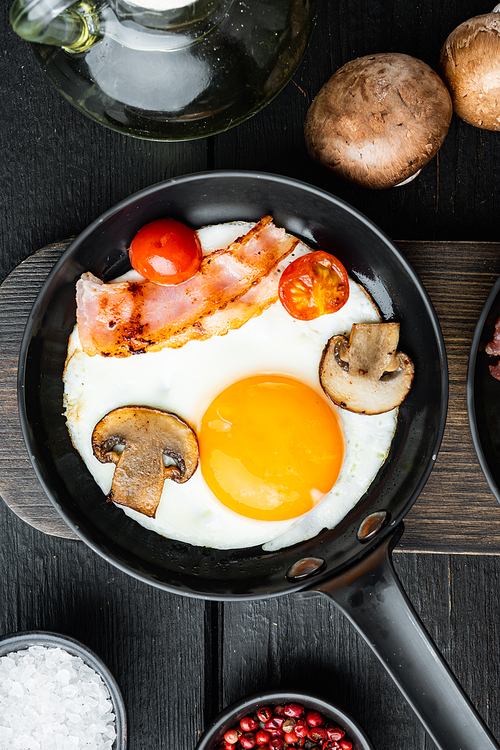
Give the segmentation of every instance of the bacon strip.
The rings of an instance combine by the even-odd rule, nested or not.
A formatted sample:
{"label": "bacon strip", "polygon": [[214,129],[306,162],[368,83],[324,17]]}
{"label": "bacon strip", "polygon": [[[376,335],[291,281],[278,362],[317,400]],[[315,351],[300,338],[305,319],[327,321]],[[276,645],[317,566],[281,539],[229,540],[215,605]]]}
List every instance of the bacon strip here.
{"label": "bacon strip", "polygon": [[236,300],[230,303],[223,309],[206,316],[191,326],[167,339],[164,345],[170,348],[179,348],[192,340],[205,340],[215,336],[226,335],[230,330],[239,328],[252,318],[256,317],[278,300],[278,288],[280,273],[275,269],[261,280],[246,293]]}
{"label": "bacon strip", "polygon": [[80,340],[84,350],[88,355],[123,356],[163,348],[171,337],[191,326],[203,326],[205,318],[241,298],[256,284],[275,269],[279,262],[291,252],[298,241],[273,225],[271,216],[266,216],[247,233],[225,249],[214,252],[204,258],[197,274],[182,284],[171,286],[162,286],[146,281],[105,284],[90,273],[85,273],[77,283],[77,318]]}

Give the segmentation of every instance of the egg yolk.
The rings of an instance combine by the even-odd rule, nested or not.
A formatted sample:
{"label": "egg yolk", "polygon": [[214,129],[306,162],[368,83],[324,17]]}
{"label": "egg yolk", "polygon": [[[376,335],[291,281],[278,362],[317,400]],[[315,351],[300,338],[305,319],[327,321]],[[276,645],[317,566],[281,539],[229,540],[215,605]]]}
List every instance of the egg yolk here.
{"label": "egg yolk", "polygon": [[232,384],[215,398],[203,416],[198,434],[199,439],[201,471],[208,486],[221,503],[242,516],[262,520],[284,520],[297,517],[311,510],[333,488],[341,469],[344,453],[344,441],[338,418],[334,410],[320,393],[299,381],[289,377],[264,375],[251,377]]}

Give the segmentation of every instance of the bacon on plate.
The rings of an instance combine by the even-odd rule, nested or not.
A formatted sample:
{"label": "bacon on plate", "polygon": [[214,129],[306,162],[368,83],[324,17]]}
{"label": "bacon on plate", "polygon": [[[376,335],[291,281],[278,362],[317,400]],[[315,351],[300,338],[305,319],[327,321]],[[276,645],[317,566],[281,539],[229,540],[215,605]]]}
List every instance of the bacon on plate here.
{"label": "bacon on plate", "polygon": [[[77,283],[77,318],[80,341],[85,352],[90,355],[121,356],[160,349],[169,345],[169,339],[182,341],[182,337],[202,338],[226,332],[233,327],[237,327],[276,300],[269,301],[270,283],[275,281],[273,272],[281,260],[288,256],[299,241],[273,224],[271,217],[266,216],[247,233],[223,250],[215,251],[203,259],[200,269],[192,278],[181,284],[168,286],[161,286],[148,281],[105,284],[91,273],[85,273]],[[252,291],[258,301],[255,312],[251,314],[248,302],[252,300]],[[206,325],[214,331],[207,335],[201,331]],[[219,315],[229,305],[229,313]],[[249,292],[251,298],[243,299]],[[172,346],[182,346],[185,341]]]}
{"label": "bacon on plate", "polygon": [[170,348],[179,348],[192,340],[206,340],[213,336],[220,336],[226,334],[230,330],[239,328],[252,318],[257,316],[278,300],[278,288],[280,273],[275,269],[257,283],[246,293],[223,308],[210,314],[178,333],[171,336],[166,340],[165,345]]}
{"label": "bacon on plate", "polygon": [[[487,344],[485,348],[486,353],[491,356],[500,355],[500,318],[498,318],[495,325],[494,333],[492,341]],[[489,365],[489,370],[492,376],[498,380],[500,380],[500,363],[495,365]]]}

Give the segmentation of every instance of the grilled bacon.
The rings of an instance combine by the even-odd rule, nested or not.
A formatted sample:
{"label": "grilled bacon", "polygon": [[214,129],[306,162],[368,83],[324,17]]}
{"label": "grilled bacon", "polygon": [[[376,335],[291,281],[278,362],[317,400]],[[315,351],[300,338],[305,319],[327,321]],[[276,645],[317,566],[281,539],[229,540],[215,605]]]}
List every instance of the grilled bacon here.
{"label": "grilled bacon", "polygon": [[[77,283],[77,318],[80,340],[86,354],[121,357],[148,351],[154,351],[169,345],[169,340],[173,341],[173,346],[179,346],[191,338],[202,338],[226,332],[233,327],[237,327],[275,301],[274,292],[270,295],[270,282],[275,282],[272,273],[279,263],[291,253],[298,241],[272,223],[272,217],[266,216],[247,233],[223,250],[215,251],[203,259],[200,269],[192,278],[181,284],[169,286],[161,286],[148,281],[105,284],[91,273],[85,273]],[[249,304],[253,298],[259,300],[252,314]],[[261,287],[259,282],[267,278],[267,282]]]}

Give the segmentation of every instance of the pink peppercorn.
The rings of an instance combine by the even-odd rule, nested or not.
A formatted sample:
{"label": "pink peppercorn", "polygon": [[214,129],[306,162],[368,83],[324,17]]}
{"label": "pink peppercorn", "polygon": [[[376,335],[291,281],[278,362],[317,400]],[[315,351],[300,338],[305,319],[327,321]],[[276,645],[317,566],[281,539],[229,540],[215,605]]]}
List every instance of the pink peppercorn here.
{"label": "pink peppercorn", "polygon": [[286,705],[270,706],[260,706],[255,715],[245,716],[239,721],[239,725],[234,726],[227,730],[218,750],[307,750],[353,750],[353,744],[345,735],[345,731],[315,710],[306,711],[300,704],[292,703]]}
{"label": "pink peppercorn", "polygon": [[274,716],[265,723],[265,729],[270,730],[277,730],[281,728],[285,720],[284,717]]}
{"label": "pink peppercorn", "polygon": [[291,717],[301,717],[304,713],[304,709],[301,705],[294,703],[290,703],[292,704],[285,705],[284,710],[285,715]]}
{"label": "pink peppercorn", "polygon": [[271,737],[270,733],[264,730],[258,730],[256,733],[256,741],[258,745],[264,745],[268,743]]}
{"label": "pink peppercorn", "polygon": [[296,724],[294,728],[294,730],[298,737],[306,737],[309,730],[309,727],[304,720],[300,719],[299,719]]}
{"label": "pink peppercorn", "polygon": [[340,727],[335,726],[331,725],[327,725],[326,727],[327,734],[329,739],[338,741],[344,737],[345,733]]}
{"label": "pink peppercorn", "polygon": [[267,721],[271,718],[272,714],[272,713],[271,709],[267,706],[263,706],[257,710],[257,716],[259,720],[260,721],[265,723]]}
{"label": "pink peppercorn", "polygon": [[251,750],[256,744],[256,738],[254,732],[248,732],[243,734],[242,734],[239,740],[241,747],[245,750]]}
{"label": "pink peppercorn", "polygon": [[336,740],[332,740],[328,739],[322,746],[322,750],[340,750],[340,746],[338,742]]}
{"label": "pink peppercorn", "polygon": [[229,729],[224,735],[224,740],[231,745],[236,744],[241,734],[241,732],[237,729]]}
{"label": "pink peppercorn", "polygon": [[306,718],[307,724],[311,727],[315,727],[319,726],[323,724],[323,719],[321,715],[317,712],[312,711],[307,714]]}
{"label": "pink peppercorn", "polygon": [[311,727],[308,732],[307,736],[309,740],[316,743],[320,742],[324,742],[328,737],[326,729],[319,727]]}
{"label": "pink peppercorn", "polygon": [[240,719],[240,725],[241,729],[245,732],[252,732],[259,727],[258,723],[252,718],[247,716]]}

